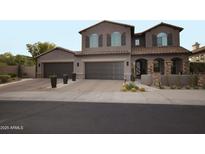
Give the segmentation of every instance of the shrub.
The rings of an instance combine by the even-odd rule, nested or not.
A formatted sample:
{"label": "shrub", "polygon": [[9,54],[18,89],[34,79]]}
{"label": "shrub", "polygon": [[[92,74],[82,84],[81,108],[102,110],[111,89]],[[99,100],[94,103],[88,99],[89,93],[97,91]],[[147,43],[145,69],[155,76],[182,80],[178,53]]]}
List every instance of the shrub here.
{"label": "shrub", "polygon": [[188,85],[184,88],[188,89],[192,88]]}
{"label": "shrub", "polygon": [[131,90],[132,92],[136,92],[137,91],[136,88],[132,88]]}
{"label": "shrub", "polygon": [[140,90],[138,91],[145,92],[145,88],[142,87],[138,89]]}
{"label": "shrub", "polygon": [[0,75],[0,79],[2,83],[4,83],[8,82],[8,81],[10,78],[10,76],[8,75]]}
{"label": "shrub", "polygon": [[131,90],[132,88],[136,88],[136,85],[133,83],[128,83],[130,84],[126,84],[125,86],[127,90]]}
{"label": "shrub", "polygon": [[181,86],[177,86],[177,89],[182,89],[182,87]]}
{"label": "shrub", "polygon": [[192,87],[195,89],[199,89],[199,87],[197,86]]}
{"label": "shrub", "polygon": [[14,73],[8,73],[8,76],[9,74],[11,78],[15,78],[17,75]]}
{"label": "shrub", "polygon": [[172,89],[176,89],[177,88],[176,85],[173,85],[169,87]]}
{"label": "shrub", "polygon": [[126,87],[123,87],[121,90],[121,91],[126,92],[127,91]]}

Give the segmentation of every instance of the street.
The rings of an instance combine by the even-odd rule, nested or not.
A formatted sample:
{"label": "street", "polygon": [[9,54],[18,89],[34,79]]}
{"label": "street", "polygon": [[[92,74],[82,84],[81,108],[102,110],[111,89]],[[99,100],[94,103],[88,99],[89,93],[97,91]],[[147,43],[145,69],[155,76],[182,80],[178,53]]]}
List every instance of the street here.
{"label": "street", "polygon": [[121,134],[122,133],[128,134],[133,133],[183,133],[205,133],[205,106],[172,105],[164,104],[135,104],[113,103],[78,103],[66,102],[34,101],[0,101],[0,133],[26,133],[30,134],[37,133],[41,134],[42,133],[92,133],[90,134],[98,133],[102,134],[107,133]]}

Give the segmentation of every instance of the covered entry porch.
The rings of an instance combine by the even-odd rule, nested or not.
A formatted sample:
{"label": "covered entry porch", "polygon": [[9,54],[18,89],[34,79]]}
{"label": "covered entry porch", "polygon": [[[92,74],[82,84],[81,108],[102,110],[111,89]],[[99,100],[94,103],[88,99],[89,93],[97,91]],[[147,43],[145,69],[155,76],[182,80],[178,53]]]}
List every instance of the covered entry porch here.
{"label": "covered entry porch", "polygon": [[146,74],[159,73],[163,75],[176,74],[188,74],[189,72],[189,62],[187,57],[174,55],[172,56],[150,56],[132,57],[132,67],[134,67],[134,73],[136,78],[141,78],[141,75]]}

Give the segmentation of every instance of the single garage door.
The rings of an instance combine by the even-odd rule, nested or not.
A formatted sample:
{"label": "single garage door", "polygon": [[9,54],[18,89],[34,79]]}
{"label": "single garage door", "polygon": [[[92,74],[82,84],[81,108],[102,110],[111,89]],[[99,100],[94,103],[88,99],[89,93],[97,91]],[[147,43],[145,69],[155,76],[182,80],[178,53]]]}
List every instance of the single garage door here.
{"label": "single garage door", "polygon": [[70,79],[73,71],[73,63],[71,62],[67,62],[65,63],[44,63],[44,77],[47,78],[51,75],[56,74],[58,78],[62,78],[63,76],[63,74],[68,74]]}
{"label": "single garage door", "polygon": [[89,62],[85,63],[85,78],[88,79],[106,79],[119,80],[123,80],[124,78],[124,63],[122,62]]}

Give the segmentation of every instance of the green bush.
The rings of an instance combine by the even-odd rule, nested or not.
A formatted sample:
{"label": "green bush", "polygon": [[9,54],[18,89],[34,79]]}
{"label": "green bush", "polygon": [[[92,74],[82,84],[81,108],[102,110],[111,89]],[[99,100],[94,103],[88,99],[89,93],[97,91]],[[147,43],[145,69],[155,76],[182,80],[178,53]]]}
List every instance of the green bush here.
{"label": "green bush", "polygon": [[0,77],[1,83],[5,83],[8,82],[8,81],[11,77],[8,75],[0,75]]}
{"label": "green bush", "polygon": [[9,74],[11,78],[15,78],[17,75],[14,73],[8,73],[8,76]]}
{"label": "green bush", "polygon": [[131,90],[132,88],[136,88],[137,86],[133,83],[128,83],[130,84],[126,84],[125,86],[127,90]]}

